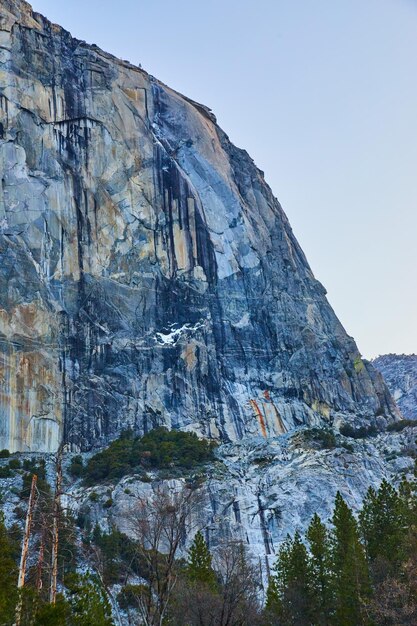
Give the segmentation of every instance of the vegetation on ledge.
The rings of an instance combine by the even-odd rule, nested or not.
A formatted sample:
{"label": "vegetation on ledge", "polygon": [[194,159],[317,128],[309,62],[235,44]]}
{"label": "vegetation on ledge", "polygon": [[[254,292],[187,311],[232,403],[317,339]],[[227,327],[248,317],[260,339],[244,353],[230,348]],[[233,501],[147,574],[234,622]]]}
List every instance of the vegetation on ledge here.
{"label": "vegetation on ledge", "polygon": [[408,427],[417,427],[417,420],[407,419],[403,419],[403,420],[395,422],[392,423],[387,426],[386,430],[389,432],[399,432],[403,430]]}
{"label": "vegetation on ledge", "polygon": [[355,439],[361,439],[371,437],[378,435],[378,430],[375,425],[363,426],[357,428],[348,424],[343,424],[340,428],[340,432],[343,436],[348,437]]}
{"label": "vegetation on ledge", "polygon": [[302,431],[302,436],[304,439],[304,441],[312,447],[318,449],[332,449],[336,447],[337,443],[336,438],[334,433],[331,429],[327,428],[322,428],[314,427]]}
{"label": "vegetation on ledge", "polygon": [[201,464],[214,460],[213,452],[215,444],[204,439],[200,439],[193,433],[170,430],[161,427],[153,430],[141,437],[136,437],[130,432],[123,433],[121,437],[110,444],[108,448],[99,452],[90,458],[85,468],[81,473],[78,460],[72,464],[78,475],[84,474],[84,481],[87,486],[94,485],[107,480],[119,479],[126,475],[148,469],[163,469],[176,468],[191,469]]}

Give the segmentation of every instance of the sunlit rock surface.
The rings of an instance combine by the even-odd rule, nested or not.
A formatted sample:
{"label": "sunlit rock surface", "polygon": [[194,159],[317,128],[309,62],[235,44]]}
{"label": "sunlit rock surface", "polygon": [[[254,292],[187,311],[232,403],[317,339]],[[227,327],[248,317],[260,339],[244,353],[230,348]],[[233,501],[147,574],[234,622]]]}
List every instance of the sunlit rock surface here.
{"label": "sunlit rock surface", "polygon": [[2,0],[0,10],[0,301],[0,447],[12,450],[54,450],[62,438],[76,450],[102,445],[128,427],[140,433],[156,425],[195,430],[199,434],[231,442],[258,435],[265,438],[280,435],[298,425],[347,421],[385,423],[396,418],[398,412],[379,374],[360,355],[353,339],[345,332],[326,299],[324,288],[314,277],[282,209],[248,154],[232,145],[209,110],[170,89],[144,71],[74,38],[18,0]]}

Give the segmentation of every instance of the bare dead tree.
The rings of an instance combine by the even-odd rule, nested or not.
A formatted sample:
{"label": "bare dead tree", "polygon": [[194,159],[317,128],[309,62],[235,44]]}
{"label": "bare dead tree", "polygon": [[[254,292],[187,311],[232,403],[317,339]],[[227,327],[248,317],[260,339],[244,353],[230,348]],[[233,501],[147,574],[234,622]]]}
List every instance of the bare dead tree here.
{"label": "bare dead tree", "polygon": [[[35,506],[36,496],[37,475],[35,473],[32,477],[30,493],[23,540],[17,588],[21,591],[25,583],[27,559],[28,558],[30,534],[32,526],[33,512]],[[16,610],[15,625],[19,626],[21,622],[22,602],[22,597],[20,593]]]}
{"label": "bare dead tree", "polygon": [[20,562],[18,582],[18,588],[22,588],[25,582],[26,566],[28,556],[29,542],[32,524],[34,505],[35,507],[36,491],[37,475],[34,474],[32,477],[30,493],[28,507],[25,524],[25,528],[22,546],[21,558]]}
{"label": "bare dead tree", "polygon": [[214,553],[213,565],[221,581],[221,609],[218,621],[219,626],[243,626],[254,623],[259,607],[259,599],[258,594],[260,585],[258,568],[251,563],[245,545],[238,541],[229,541],[220,545]]}
{"label": "bare dead tree", "polygon": [[366,609],[371,621],[382,626],[414,626],[417,622],[417,561],[415,553],[403,564],[401,575],[397,577],[389,576],[378,583],[375,587],[373,596],[367,603]]}
{"label": "bare dead tree", "polygon": [[222,597],[220,592],[200,583],[193,583],[185,576],[181,576],[175,588],[175,596],[170,604],[170,615],[173,624],[181,624],[188,626],[219,626],[219,617],[222,607]]}
{"label": "bare dead tree", "polygon": [[44,533],[42,533],[40,543],[38,559],[36,571],[36,588],[39,593],[42,589],[43,584],[42,579],[42,573],[44,561]]}
{"label": "bare dead tree", "polygon": [[52,540],[53,518],[53,502],[50,493],[40,491],[34,518],[34,527],[38,540],[36,547],[38,554],[36,568],[32,575],[34,585],[39,595],[45,596],[45,599],[49,599],[49,589],[51,573],[51,552]]}
{"label": "bare dead tree", "polygon": [[233,541],[225,541],[214,550],[212,565],[217,574],[218,582],[214,587],[200,583],[191,582],[185,575],[180,579],[175,590],[175,597],[170,607],[170,615],[173,619],[172,623],[184,626],[259,626],[263,624],[259,597],[260,581],[258,568],[251,563],[245,547],[241,542]]}
{"label": "bare dead tree", "polygon": [[168,605],[178,578],[176,559],[179,547],[184,542],[193,511],[198,503],[199,496],[197,491],[186,487],[175,489],[169,489],[165,484],[155,488],[151,500],[138,496],[130,521],[132,534],[137,542],[137,557],[143,568],[143,574],[146,584],[138,586],[136,597],[140,618],[145,626],[161,626],[167,613]]}
{"label": "bare dead tree", "polygon": [[62,482],[61,453],[59,452],[52,458],[55,465],[56,479],[54,491],[51,495],[50,489],[42,473],[38,477],[36,506],[33,511],[32,528],[31,551],[38,553],[37,564],[29,569],[27,575],[29,585],[35,588],[43,600],[54,602],[59,575],[63,580],[65,569],[65,562],[70,563],[74,560],[73,547],[75,543],[75,530],[72,526],[72,522],[65,509],[61,507]]}
{"label": "bare dead tree", "polygon": [[57,455],[56,464],[56,478],[55,491],[53,503],[53,518],[52,541],[51,570],[51,574],[49,598],[50,603],[54,604],[56,600],[57,585],[58,577],[58,557],[59,535],[59,526],[60,504],[61,495],[62,473],[62,448],[60,448]]}

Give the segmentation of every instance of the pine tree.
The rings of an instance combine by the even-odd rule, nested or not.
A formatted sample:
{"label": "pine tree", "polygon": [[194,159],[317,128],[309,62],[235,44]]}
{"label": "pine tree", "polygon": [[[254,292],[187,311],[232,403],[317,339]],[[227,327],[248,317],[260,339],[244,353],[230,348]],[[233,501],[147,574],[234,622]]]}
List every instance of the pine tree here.
{"label": "pine tree", "polygon": [[0,511],[0,624],[6,624],[13,619],[17,600],[17,585],[18,571],[15,559],[15,547],[10,538],[4,522],[4,515]]}
{"label": "pine tree", "polygon": [[369,573],[364,550],[359,537],[358,525],[351,510],[338,491],[335,501],[335,507],[332,521],[333,525],[331,557],[334,580],[335,608],[335,618],[334,623],[338,626],[359,626],[367,623],[362,610],[363,603],[370,593]]}
{"label": "pine tree", "polygon": [[[417,482],[414,480],[410,482],[404,478],[399,485],[398,494],[400,501],[401,512],[404,517],[406,526],[410,528],[413,526],[417,526]],[[416,466],[417,464],[417,458],[416,460]]]}
{"label": "pine tree", "polygon": [[383,560],[385,565],[390,565],[393,570],[397,569],[404,557],[404,546],[407,534],[407,524],[408,506],[395,489],[387,481],[383,480],[377,493],[371,486],[366,495],[359,517],[361,532],[365,542],[367,554],[371,562],[378,558]]}
{"label": "pine tree", "polygon": [[187,573],[190,580],[194,583],[203,584],[207,585],[210,589],[214,590],[217,585],[216,575],[212,567],[212,558],[206,542],[201,532],[199,530],[195,536],[189,551],[189,559],[187,567]]}
{"label": "pine tree", "polygon": [[[30,613],[26,615],[27,622],[25,623],[35,626],[67,626],[72,625],[69,605],[62,595],[58,594],[56,598],[55,604],[51,604],[48,602],[39,602],[36,608],[36,612],[34,618],[30,618]],[[32,603],[32,607],[37,605]]]}
{"label": "pine tree", "polygon": [[268,618],[272,618],[281,616],[283,611],[282,603],[280,595],[277,580],[275,575],[271,575],[268,581],[268,585],[266,595],[265,610]]}
{"label": "pine tree", "polygon": [[300,533],[296,532],[294,538],[287,537],[280,549],[273,579],[270,583],[270,591],[269,608],[273,610],[280,623],[290,626],[307,626],[311,624],[312,589],[313,589],[309,559],[307,550],[301,539]]}
{"label": "pine tree", "polygon": [[316,624],[326,626],[331,623],[331,615],[333,610],[332,593],[331,563],[330,544],[329,533],[319,517],[316,513],[313,517],[306,534],[309,544],[311,556],[310,559],[310,565],[312,577],[313,595],[313,606],[314,620]]}
{"label": "pine tree", "polygon": [[111,608],[106,594],[102,586],[95,577],[86,576],[74,576],[69,602],[71,611],[71,616],[69,622],[71,626],[113,626],[113,621],[111,615]]}

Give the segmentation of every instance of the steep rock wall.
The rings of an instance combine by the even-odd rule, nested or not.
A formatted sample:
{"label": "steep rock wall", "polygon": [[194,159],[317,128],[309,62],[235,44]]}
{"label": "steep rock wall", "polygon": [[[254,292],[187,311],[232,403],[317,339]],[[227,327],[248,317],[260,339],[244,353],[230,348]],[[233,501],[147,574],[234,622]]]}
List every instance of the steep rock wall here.
{"label": "steep rock wall", "polygon": [[382,375],[403,416],[408,419],[417,420],[417,354],[412,354],[408,355],[402,354],[387,354],[378,357],[371,362]]}
{"label": "steep rock wall", "polygon": [[14,450],[54,450],[62,437],[74,448],[86,449],[104,443],[128,426],[140,432],[160,424],[194,430],[203,435],[234,441],[249,435],[276,436],[300,424],[354,420],[396,419],[397,410],[379,374],[361,358],[353,339],[347,336],[326,299],[324,288],[314,277],[281,208],[247,153],[233,146],[208,109],[171,90],[144,71],[71,37],[69,33],[33,12],[27,3],[17,0],[2,0],[0,18],[0,323],[0,446]]}

